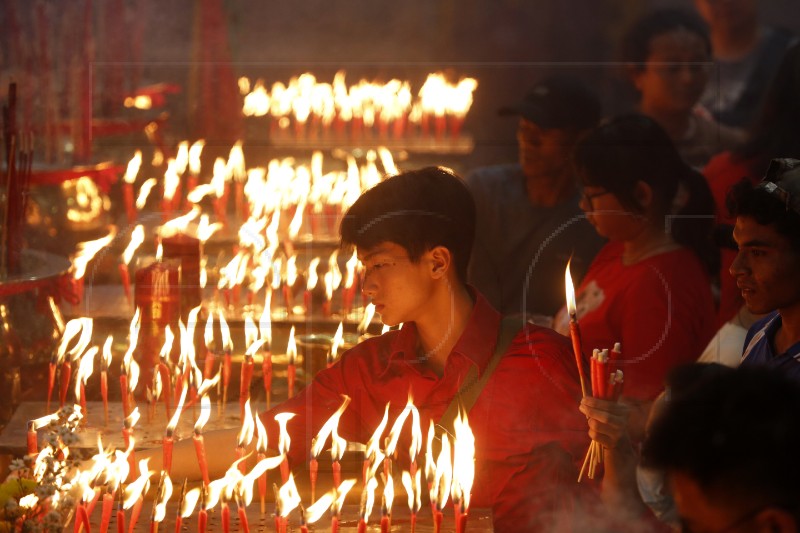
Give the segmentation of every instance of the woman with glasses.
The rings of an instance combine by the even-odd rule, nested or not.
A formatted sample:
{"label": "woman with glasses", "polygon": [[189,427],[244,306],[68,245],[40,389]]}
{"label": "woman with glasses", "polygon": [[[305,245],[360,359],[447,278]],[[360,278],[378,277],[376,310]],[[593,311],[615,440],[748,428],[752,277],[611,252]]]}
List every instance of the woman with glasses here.
{"label": "woman with glasses", "polygon": [[[630,431],[634,441],[640,440],[650,405],[663,388],[664,378],[672,367],[696,360],[714,333],[716,324],[710,277],[718,268],[718,254],[711,240],[714,207],[710,191],[702,176],[684,163],[664,130],[653,120],[639,113],[616,118],[590,132],[576,147],[575,158],[576,171],[583,185],[582,209],[597,232],[609,241],[594,260],[576,293],[584,352],[611,347],[621,341],[623,355],[618,364],[624,375],[624,402],[631,407]],[[565,308],[554,319],[555,330],[568,334],[568,316]]]}
{"label": "woman with glasses", "polygon": [[690,166],[703,167],[714,154],[735,146],[744,140],[743,131],[716,123],[709,113],[697,105],[709,81],[712,52],[708,32],[702,20],[690,12],[674,9],[656,10],[640,19],[628,30],[623,42],[622,57],[628,79],[639,95],[638,110],[657,121],[665,130],[675,144],[681,156]]}

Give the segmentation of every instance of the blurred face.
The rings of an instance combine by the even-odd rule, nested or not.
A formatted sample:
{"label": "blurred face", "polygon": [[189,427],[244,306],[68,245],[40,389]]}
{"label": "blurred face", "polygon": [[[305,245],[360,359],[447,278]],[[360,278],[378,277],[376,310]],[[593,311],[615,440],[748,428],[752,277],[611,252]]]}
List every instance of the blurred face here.
{"label": "blurred face", "polygon": [[684,29],[679,29],[655,36],[650,42],[650,51],[643,69],[633,74],[633,81],[641,96],[641,108],[645,112],[689,113],[702,95],[708,80],[708,62],[710,58],[703,40],[699,35]]}
{"label": "blurred face", "polygon": [[722,506],[717,503],[710,501],[698,483],[688,475],[680,472],[673,472],[670,477],[673,496],[682,525],[681,530],[686,533],[726,533],[760,531],[757,525],[760,508],[749,509],[742,509],[734,505]]}
{"label": "blurred face", "polygon": [[646,219],[642,214],[630,212],[624,208],[615,195],[601,187],[595,186],[584,186],[580,204],[580,208],[586,213],[588,221],[592,224],[599,235],[613,241],[629,241],[638,236],[647,224]]}
{"label": "blurred face", "polygon": [[760,224],[751,217],[737,217],[733,235],[740,250],[729,270],[734,277],[747,307],[751,312],[759,314],[800,306],[800,253],[793,249],[789,240],[777,232],[773,226]]}
{"label": "blurred face", "polygon": [[743,28],[757,24],[757,0],[695,0],[695,4],[699,13],[705,20],[713,31],[719,30],[728,32],[740,30]]}
{"label": "blurred face", "polygon": [[553,179],[570,173],[569,157],[574,145],[576,135],[572,129],[543,129],[525,118],[521,118],[518,125],[517,136],[519,151],[519,161],[525,175],[530,179],[543,178]]}
{"label": "blurred face", "polygon": [[362,291],[376,305],[376,310],[385,325],[394,326],[404,322],[418,321],[426,311],[432,289],[432,279],[425,269],[428,265],[427,253],[416,263],[411,261],[405,248],[393,242],[384,242],[372,248],[357,250],[358,256],[364,268]]}

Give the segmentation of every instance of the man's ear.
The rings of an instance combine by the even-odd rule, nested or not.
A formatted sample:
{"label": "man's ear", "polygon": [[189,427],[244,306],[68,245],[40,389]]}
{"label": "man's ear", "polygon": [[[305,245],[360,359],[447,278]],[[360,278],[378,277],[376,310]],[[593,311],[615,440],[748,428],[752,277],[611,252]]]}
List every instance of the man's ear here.
{"label": "man's ear", "polygon": [[653,199],[653,190],[650,185],[643,181],[639,180],[636,184],[634,190],[634,196],[637,202],[642,208],[646,209],[651,206]]}
{"label": "man's ear", "polygon": [[798,533],[798,525],[792,513],[783,509],[773,507],[769,507],[757,515],[757,526],[756,530],[771,533]]}
{"label": "man's ear", "polygon": [[431,272],[433,279],[439,279],[444,277],[450,269],[452,261],[452,255],[449,249],[443,246],[437,246],[428,251]]}

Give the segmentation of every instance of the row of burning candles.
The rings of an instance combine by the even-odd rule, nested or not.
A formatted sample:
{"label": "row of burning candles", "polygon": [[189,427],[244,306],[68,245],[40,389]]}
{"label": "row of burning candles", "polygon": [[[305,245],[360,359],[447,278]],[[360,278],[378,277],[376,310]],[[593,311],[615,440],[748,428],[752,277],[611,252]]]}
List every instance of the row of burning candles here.
{"label": "row of burning candles", "polygon": [[[451,83],[443,73],[430,73],[414,99],[410,82],[393,79],[385,83],[371,82],[363,79],[353,85],[346,85],[344,70],[335,74],[332,83],[320,83],[313,74],[307,73],[291,78],[288,84],[274,82],[268,92],[261,79],[253,83],[246,77],[239,78],[239,89],[244,98],[243,111],[244,116],[260,117],[269,115],[272,119],[273,133],[286,130],[293,123],[295,136],[303,138],[308,132],[313,136],[319,129],[324,136],[332,133],[342,137],[349,129],[350,136],[356,138],[366,132],[372,132],[376,125],[378,135],[384,137],[390,133],[397,139],[409,134],[409,125],[417,125],[424,136],[433,132],[438,139],[448,135],[458,137],[463,122],[472,104],[477,81],[470,77],[463,77],[456,83]],[[428,124],[431,117],[435,120],[433,128]]]}
{"label": "row of burning candles", "polygon": [[[323,426],[312,442],[309,470],[312,504],[304,509],[288,460],[291,440],[287,427],[294,413],[279,413],[274,418],[279,427],[278,456],[267,457],[267,433],[259,416],[253,416],[248,399],[245,405],[243,421],[235,450],[237,458],[222,478],[210,481],[202,430],[210,416],[211,405],[208,393],[220,378],[218,373],[214,378],[204,380],[197,392],[200,397],[201,411],[194,428],[193,441],[203,481],[202,487],[188,490],[185,480],[181,489],[176,516],[176,531],[180,530],[183,519],[191,516],[199,501],[198,532],[205,533],[209,512],[220,502],[223,532],[228,533],[231,520],[229,502],[236,502],[241,531],[249,531],[246,509],[253,499],[253,487],[257,482],[262,515],[266,514],[267,471],[280,468],[282,487],[272,484],[275,497],[275,527],[277,533],[287,532],[289,516],[296,508],[300,508],[301,531],[307,531],[307,525],[318,521],[327,510],[331,510],[331,531],[338,531],[340,514],[346,495],[356,483],[355,479],[342,480],[340,464],[348,443],[338,433],[339,421],[351,400],[346,396],[338,409]],[[89,467],[74,473],[72,478],[61,483],[65,490],[77,490],[79,503],[75,516],[75,531],[88,530],[94,506],[103,497],[100,531],[106,533],[116,497],[118,533],[125,532],[125,511],[130,510],[129,531],[134,531],[154,472],[148,470],[148,460],[139,461],[139,477],[124,485],[136,467],[134,427],[139,417],[137,407],[126,420],[123,429],[125,451],[104,448],[98,435],[98,451]],[[393,462],[402,431],[410,418],[411,442],[409,447],[410,469],[401,473],[401,481],[407,493],[412,532],[415,528],[416,517],[421,508],[421,472],[417,467],[417,460],[422,448],[422,435],[419,412],[410,399],[383,439],[389,420],[389,403],[381,421],[367,444],[363,465],[363,489],[359,513],[358,532],[366,531],[374,503],[378,471],[383,482],[380,525],[382,533],[390,530],[394,495]],[[452,447],[447,434],[442,435],[438,456],[434,458],[434,424],[430,421],[425,454],[425,471],[435,532],[440,530],[444,517],[443,512],[449,497],[453,502],[456,532],[465,532],[474,475],[475,439],[464,412],[456,417]],[[168,424],[162,444],[162,467],[151,515],[151,531],[157,531],[166,514],[166,506],[173,494],[171,475],[174,432],[186,400],[188,383]],[[32,421],[29,425],[29,455],[38,454],[34,474],[41,471],[40,464],[45,459],[52,460],[59,453],[49,445],[39,453],[35,430],[59,418],[57,413]],[[318,459],[330,437],[333,478],[333,488],[317,500],[316,495]],[[256,465],[248,473],[246,461],[253,434],[257,432]],[[80,417],[82,410],[76,406],[76,411]]]}
{"label": "row of burning candles", "polygon": [[[221,224],[226,224],[231,182],[233,183],[235,211],[242,220],[250,218],[257,220],[275,211],[285,210],[297,206],[289,231],[292,239],[300,232],[304,214],[331,218],[351,205],[363,191],[378,183],[384,176],[398,173],[392,153],[382,146],[366,152],[363,165],[351,154],[340,154],[346,162],[346,170],[323,172],[323,152],[314,151],[309,164],[298,164],[294,158],[272,159],[266,167],[247,168],[241,140],[234,144],[227,159],[217,157],[213,164],[208,183],[200,183],[202,172],[201,157],[206,142],[199,140],[191,144],[187,140],[178,144],[175,156],[168,159],[161,184],[162,196],[160,207],[165,220],[175,211],[181,208],[188,210],[208,197],[212,199],[215,216]],[[138,150],[128,163],[123,178],[123,195],[128,222],[134,223],[138,211],[145,207],[151,193],[160,182],[157,178],[151,177],[142,182],[136,195],[133,190],[142,164],[142,153]],[[309,230],[313,235],[327,228],[321,228],[315,217],[310,217]],[[163,154],[156,150],[152,166],[159,167],[163,166]],[[384,172],[378,170],[378,159]]]}
{"label": "row of burning candles", "polygon": [[[198,400],[198,390],[205,380],[211,379],[218,361],[220,378],[215,384],[219,388],[218,399],[220,412],[225,410],[233,367],[234,344],[224,314],[217,309],[221,349],[217,349],[214,338],[214,312],[209,312],[204,331],[206,355],[202,372],[197,364],[194,337],[199,314],[202,308],[198,306],[189,313],[186,326],[182,320],[178,322],[180,354],[176,363],[172,359],[175,336],[168,325],[164,331],[164,343],[160,350],[158,361],[152,370],[152,382],[146,386],[146,395],[150,403],[150,419],[159,401],[163,400],[168,417],[188,383],[190,391],[190,404],[194,405]],[[73,377],[72,366],[77,368],[74,378],[74,398],[86,414],[86,385],[94,372],[95,360],[100,355],[100,390],[106,425],[108,421],[108,370],[112,362],[113,336],[108,335],[101,351],[98,345],[90,347],[93,331],[93,320],[87,316],[67,321],[59,346],[50,361],[47,397],[48,411],[58,375],[59,381],[59,404],[64,407]],[[241,365],[239,399],[241,413],[244,417],[244,406],[251,396],[251,388],[257,355],[261,357],[261,369],[267,407],[271,403],[274,359],[287,365],[287,389],[289,398],[294,396],[297,372],[298,353],[294,326],[290,331],[285,356],[272,356],[272,327],[267,305],[257,325],[249,313],[244,320],[245,351]],[[128,348],[123,356],[120,368],[120,396],[125,417],[129,416],[135,403],[134,394],[138,385],[141,369],[135,357],[141,326],[141,314],[138,308],[130,324]],[[343,323],[340,323],[327,354],[327,367],[334,364],[344,343]],[[365,334],[374,314],[374,307],[371,303],[358,328],[359,333]],[[139,360],[147,361],[155,358],[143,356]]]}

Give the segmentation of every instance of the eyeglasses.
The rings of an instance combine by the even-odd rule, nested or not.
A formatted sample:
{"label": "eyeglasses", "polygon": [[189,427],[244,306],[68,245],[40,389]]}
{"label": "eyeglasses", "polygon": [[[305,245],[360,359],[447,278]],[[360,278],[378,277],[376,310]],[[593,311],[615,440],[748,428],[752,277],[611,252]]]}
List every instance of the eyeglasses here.
{"label": "eyeglasses", "polygon": [[589,207],[589,211],[594,211],[593,202],[595,198],[610,194],[614,194],[610,191],[604,191],[592,194],[587,194],[585,190],[584,190],[581,197],[581,201],[585,202]]}
{"label": "eyeglasses", "polygon": [[410,262],[410,258],[398,257],[390,257],[376,261],[371,264],[359,263],[360,276],[362,283],[372,274],[383,272],[403,262]]}

